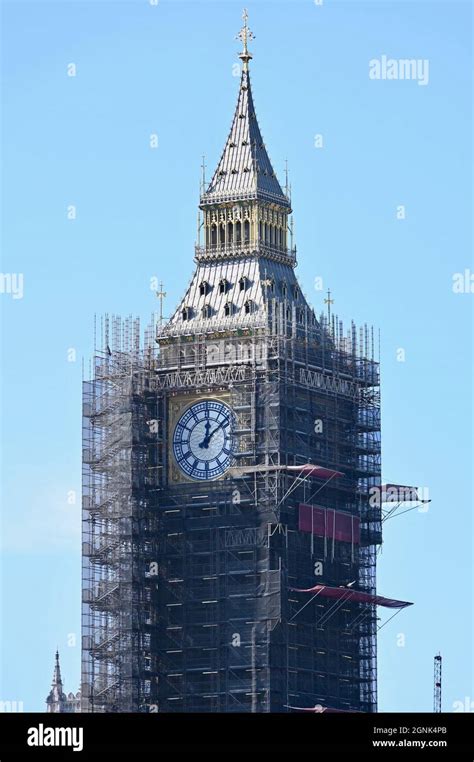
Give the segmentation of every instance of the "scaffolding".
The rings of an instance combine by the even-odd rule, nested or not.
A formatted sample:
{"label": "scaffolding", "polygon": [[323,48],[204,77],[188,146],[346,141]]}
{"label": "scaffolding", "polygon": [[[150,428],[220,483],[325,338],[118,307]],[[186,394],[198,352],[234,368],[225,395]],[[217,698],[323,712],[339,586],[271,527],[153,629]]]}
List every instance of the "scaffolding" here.
{"label": "scaffolding", "polygon": [[[138,320],[105,317],[89,380],[83,382],[83,639],[82,691],[83,711],[269,712],[314,705],[353,711],[376,711],[376,605],[346,601],[339,606],[321,598],[305,606],[293,589],[321,582],[376,593],[376,550],[382,539],[380,507],[370,505],[370,489],[380,485],[380,402],[373,333],[365,327],[359,334],[353,324],[347,334],[337,317],[318,319],[270,297],[267,303],[269,321],[239,329],[226,322],[211,334],[175,332],[160,322],[147,329],[142,347]],[[197,398],[222,398],[234,413],[234,467],[220,479],[201,483],[175,477],[169,444],[172,427],[172,405],[183,408]],[[303,504],[357,520],[358,536],[350,540],[301,530],[300,517]],[[341,475],[320,481],[285,467],[314,463]]]}
{"label": "scaffolding", "polygon": [[156,419],[159,401],[153,391],[153,377],[150,373],[153,351],[149,343],[146,350],[140,349],[140,326],[138,320],[109,320],[107,315],[102,325],[102,351],[95,353],[92,378],[83,382],[83,581],[82,658],[83,711],[121,711],[125,706],[140,709],[149,702],[150,688],[148,654],[151,645],[149,624],[153,585],[147,573],[153,550],[156,522],[155,512],[159,445],[149,421]]}

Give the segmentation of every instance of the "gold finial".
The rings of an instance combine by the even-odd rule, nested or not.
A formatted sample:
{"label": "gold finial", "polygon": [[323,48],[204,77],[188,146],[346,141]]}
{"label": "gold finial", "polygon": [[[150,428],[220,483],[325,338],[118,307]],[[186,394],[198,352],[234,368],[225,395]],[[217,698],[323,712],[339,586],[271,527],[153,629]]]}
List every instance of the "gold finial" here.
{"label": "gold finial", "polygon": [[244,22],[244,25],[238,34],[236,39],[240,39],[243,44],[243,51],[239,54],[239,58],[243,61],[245,72],[248,68],[248,62],[252,59],[252,55],[248,50],[248,42],[256,38],[248,27],[248,14],[247,9],[243,10],[242,18]]}

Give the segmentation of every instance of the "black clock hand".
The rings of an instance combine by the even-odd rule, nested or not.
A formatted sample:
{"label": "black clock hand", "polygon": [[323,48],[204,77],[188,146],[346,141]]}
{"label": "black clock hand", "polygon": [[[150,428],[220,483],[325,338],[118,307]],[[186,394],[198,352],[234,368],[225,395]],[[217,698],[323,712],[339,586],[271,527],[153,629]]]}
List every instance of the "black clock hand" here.
{"label": "black clock hand", "polygon": [[209,438],[209,431],[211,424],[209,420],[206,420],[205,425],[206,432],[203,440],[199,444],[200,449],[204,448],[208,448],[210,436]]}
{"label": "black clock hand", "polygon": [[208,443],[213,436],[219,429],[223,427],[224,424],[229,422],[229,418],[225,418],[208,436]]}

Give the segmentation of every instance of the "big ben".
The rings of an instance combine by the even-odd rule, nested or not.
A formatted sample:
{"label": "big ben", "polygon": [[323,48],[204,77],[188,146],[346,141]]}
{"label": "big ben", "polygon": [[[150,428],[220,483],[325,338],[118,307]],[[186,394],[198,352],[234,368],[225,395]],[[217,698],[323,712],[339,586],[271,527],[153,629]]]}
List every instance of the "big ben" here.
{"label": "big ben", "polygon": [[230,131],[215,171],[200,195],[200,232],[191,280],[168,322],[159,321],[155,335],[140,349],[137,325],[105,320],[103,350],[97,352],[93,378],[84,384],[83,711],[186,712],[294,712],[318,707],[327,711],[377,711],[376,644],[377,616],[376,557],[381,538],[380,506],[370,504],[370,490],[381,483],[379,376],[369,329],[345,331],[330,313],[316,316],[297,279],[288,188],[282,189],[269,157],[257,119],[250,80],[251,34],[245,12],[241,39],[241,77]]}

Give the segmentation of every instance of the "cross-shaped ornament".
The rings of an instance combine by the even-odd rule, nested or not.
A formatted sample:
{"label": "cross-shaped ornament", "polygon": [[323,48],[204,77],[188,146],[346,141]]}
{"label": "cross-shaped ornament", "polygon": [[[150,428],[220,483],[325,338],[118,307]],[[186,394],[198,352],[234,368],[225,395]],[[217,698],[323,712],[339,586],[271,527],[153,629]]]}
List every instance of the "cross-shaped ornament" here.
{"label": "cross-shaped ornament", "polygon": [[167,294],[163,289],[163,282],[160,282],[160,290],[156,292],[156,297],[159,299],[160,303],[160,326],[162,325],[163,321],[163,304],[164,300],[167,295]]}
{"label": "cross-shaped ornament", "polygon": [[256,38],[255,37],[251,30],[248,27],[248,14],[247,9],[244,9],[242,16],[244,23],[244,25],[238,34],[236,39],[240,39],[243,44],[243,50],[239,56],[244,64],[244,68],[247,69],[248,63],[252,56],[248,50],[248,42]]}

